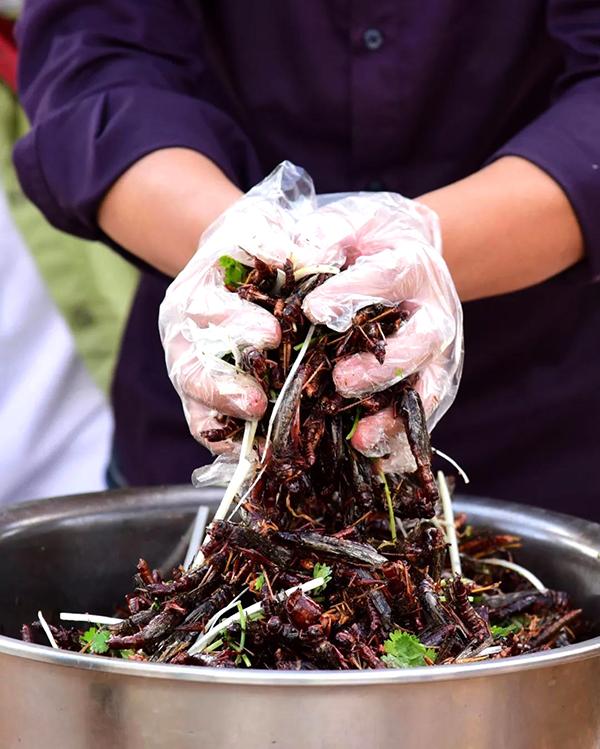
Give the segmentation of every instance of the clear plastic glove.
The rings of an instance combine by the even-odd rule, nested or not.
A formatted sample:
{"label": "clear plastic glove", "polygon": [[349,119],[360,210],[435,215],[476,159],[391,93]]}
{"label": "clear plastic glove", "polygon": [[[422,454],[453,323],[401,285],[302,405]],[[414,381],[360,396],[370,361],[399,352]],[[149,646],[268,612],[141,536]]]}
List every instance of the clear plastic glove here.
{"label": "clear plastic glove", "polygon": [[204,431],[222,428],[221,416],[225,415],[249,420],[260,419],[267,406],[267,399],[260,384],[235,365],[244,349],[251,346],[263,351],[279,346],[281,333],[278,321],[267,311],[227,290],[220,258],[226,255],[252,267],[255,257],[280,267],[291,258],[297,271],[328,261],[328,254],[305,243],[300,250],[294,239],[298,219],[316,208],[313,183],[305,172],[286,162],[223,214],[202,236],[196,253],[168,289],[159,313],[159,325],[169,376],[182,401],[184,412],[192,435],[218,454],[229,451],[235,446],[230,439],[207,443],[200,437]]}
{"label": "clear plastic glove", "polygon": [[[304,223],[305,241],[323,243],[331,254],[344,254],[344,270],[321,285],[306,298],[302,309],[311,320],[341,332],[348,330],[357,311],[366,306],[377,303],[390,305],[402,302],[412,311],[410,318],[386,342],[386,356],[381,365],[372,353],[357,353],[338,362],[332,375],[338,391],[345,397],[358,397],[383,390],[410,375],[418,373],[417,388],[423,401],[429,428],[433,428],[454,400],[462,368],[462,309],[453,283],[441,253],[441,241],[436,215],[425,206],[392,193],[364,193],[337,200],[313,213]],[[352,441],[354,447],[370,457],[390,456],[382,467],[389,472],[409,470],[414,466],[402,424],[390,408],[360,420]]]}
{"label": "clear plastic glove", "polygon": [[[436,215],[422,205],[390,193],[360,193],[348,196],[316,196],[310,176],[286,161],[220,217],[202,236],[197,253],[169,288],[160,311],[160,330],[171,380],[180,395],[191,432],[198,440],[203,431],[220,427],[220,414],[247,419],[260,419],[268,405],[261,385],[222,358],[230,353],[235,361],[247,345],[263,350],[277,347],[281,337],[278,323],[270,313],[226,290],[219,260],[225,254],[251,266],[255,257],[280,267],[290,258],[297,277],[310,273],[344,269],[306,297],[303,310],[313,320],[340,332],[348,329],[357,310],[374,303],[394,304],[402,300],[413,310],[411,317],[387,343],[385,362],[381,366],[371,354],[357,354],[339,362],[333,374],[337,388],[345,397],[355,397],[382,389],[415,372],[431,428],[453,401],[460,376],[462,357],[462,311],[441,253]],[[367,455],[380,456],[397,449],[410,457],[401,425],[394,420],[390,410],[361,420],[352,444]],[[232,449],[230,440],[208,445],[215,453]],[[390,467],[399,470],[406,461],[397,459]]]}

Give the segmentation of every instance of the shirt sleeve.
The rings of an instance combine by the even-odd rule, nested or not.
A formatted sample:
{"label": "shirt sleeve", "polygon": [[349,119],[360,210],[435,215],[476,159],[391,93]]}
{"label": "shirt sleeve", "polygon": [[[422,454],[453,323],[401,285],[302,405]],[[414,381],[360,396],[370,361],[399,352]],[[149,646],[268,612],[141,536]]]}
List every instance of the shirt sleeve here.
{"label": "shirt sleeve", "polygon": [[494,154],[493,159],[508,155],[520,156],[534,163],[551,176],[562,188],[569,199],[577,217],[584,237],[588,275],[594,281],[600,281],[600,26],[600,4],[591,0],[549,0],[547,7],[547,21],[550,34],[563,51],[564,68],[556,83],[553,100],[549,108],[510,140]]}
{"label": "shirt sleeve", "polygon": [[141,3],[137,0],[105,0],[87,3],[80,0],[29,0],[16,30],[20,48],[19,85],[23,104],[33,128],[15,147],[14,160],[24,190],[52,224],[69,233],[92,239],[103,238],[96,219],[99,204],[110,186],[129,166],[150,152],[167,147],[186,147],[201,152],[218,165],[241,189],[246,189],[262,176],[258,161],[250,142],[230,112],[230,105],[210,69],[204,52],[201,19],[191,0],[155,0]]}

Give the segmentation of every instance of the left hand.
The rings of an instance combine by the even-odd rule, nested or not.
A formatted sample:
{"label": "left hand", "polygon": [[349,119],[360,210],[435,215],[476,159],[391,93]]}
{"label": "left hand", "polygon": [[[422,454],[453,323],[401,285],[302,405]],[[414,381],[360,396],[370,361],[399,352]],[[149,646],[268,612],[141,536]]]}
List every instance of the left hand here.
{"label": "left hand", "polygon": [[[389,305],[404,302],[412,311],[411,316],[398,331],[387,339],[385,360],[381,365],[372,353],[359,353],[340,360],[334,368],[333,377],[338,390],[344,397],[358,397],[385,389],[409,375],[418,374],[416,388],[421,395],[430,430],[454,400],[462,367],[462,309],[450,274],[441,254],[441,242],[436,214],[425,206],[392,193],[352,195],[309,214],[300,229],[306,243],[319,245],[344,268],[339,274],[330,278],[307,297],[302,308],[311,320],[341,332],[348,330],[357,311],[370,304],[381,303]],[[406,471],[412,461],[401,421],[395,418],[391,407],[360,420],[352,441],[354,448],[371,457],[389,456],[384,464],[384,471]]]}

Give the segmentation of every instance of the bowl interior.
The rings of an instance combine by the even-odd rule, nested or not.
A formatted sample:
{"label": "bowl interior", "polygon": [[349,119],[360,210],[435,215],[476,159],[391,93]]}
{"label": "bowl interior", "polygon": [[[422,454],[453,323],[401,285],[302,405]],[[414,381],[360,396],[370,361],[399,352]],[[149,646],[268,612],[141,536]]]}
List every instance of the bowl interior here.
{"label": "bowl interior", "polygon": [[[0,513],[0,634],[18,637],[21,624],[34,620],[40,608],[49,619],[60,611],[91,612],[110,615],[132,585],[132,579],[139,556],[146,558],[153,567],[172,566],[183,558],[186,546],[186,535],[200,503],[215,510],[221,491],[173,487],[168,489],[129,490],[46,500],[7,508]],[[521,535],[524,547],[517,553],[517,561],[531,569],[547,586],[568,591],[577,605],[583,607],[588,620],[600,623],[600,526],[557,514],[489,500],[460,499],[456,510],[467,512],[472,524]],[[600,635],[600,626],[596,625],[591,632]]]}

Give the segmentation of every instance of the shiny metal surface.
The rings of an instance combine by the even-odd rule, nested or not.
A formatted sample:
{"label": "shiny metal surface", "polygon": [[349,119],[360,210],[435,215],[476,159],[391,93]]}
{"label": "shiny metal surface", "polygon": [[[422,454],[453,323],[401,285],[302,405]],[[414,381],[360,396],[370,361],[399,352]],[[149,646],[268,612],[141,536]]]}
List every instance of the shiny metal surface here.
{"label": "shiny metal surface", "polygon": [[[484,664],[392,671],[291,673],[209,669],[130,663],[60,652],[14,639],[22,622],[32,620],[39,607],[48,615],[59,609],[112,613],[113,604],[128,588],[139,553],[156,565],[176,546],[200,502],[214,505],[221,493],[185,488],[134,490],[56,499],[8,508],[0,513],[0,633],[0,663],[0,749],[87,749],[230,748],[338,749],[492,748],[589,749],[600,747],[600,637],[557,651]],[[471,500],[458,503],[474,523],[521,534],[526,544],[519,558],[549,585],[569,589],[590,618],[600,623],[600,526],[559,515],[486,500]]]}

